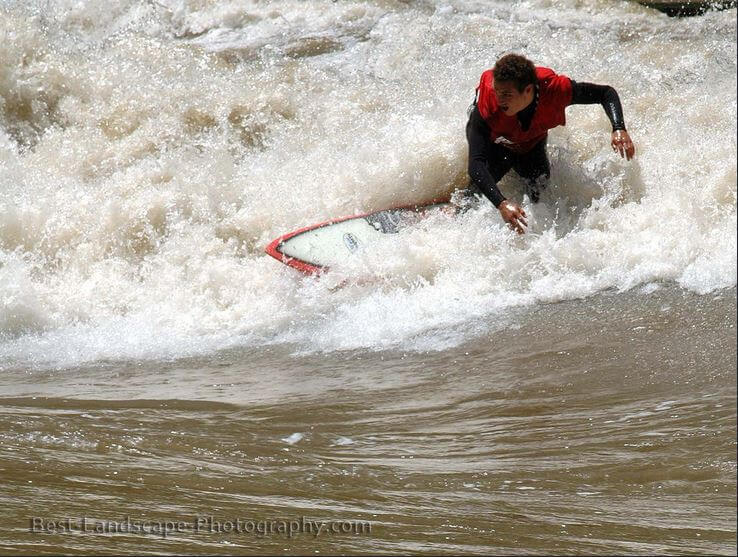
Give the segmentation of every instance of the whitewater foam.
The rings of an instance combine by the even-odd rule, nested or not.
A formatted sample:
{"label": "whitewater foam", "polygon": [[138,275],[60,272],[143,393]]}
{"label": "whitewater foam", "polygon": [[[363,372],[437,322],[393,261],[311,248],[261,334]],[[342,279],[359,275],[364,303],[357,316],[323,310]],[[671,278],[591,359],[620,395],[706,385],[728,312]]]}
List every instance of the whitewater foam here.
{"label": "whitewater foam", "polygon": [[[298,350],[382,349],[439,350],[499,327],[513,326],[515,313],[547,303],[671,281],[701,294],[736,285],[736,10],[731,10],[678,21],[633,3],[606,0],[499,2],[198,2],[172,1],[148,3],[121,0],[111,3],[8,3],[2,8],[0,58],[0,359],[8,366],[70,366],[102,360],[173,358],[235,346],[293,342]],[[334,217],[429,200],[466,185],[465,117],[481,72],[508,50],[518,51],[577,80],[610,83],[619,91],[638,154],[630,164],[616,157],[609,147],[609,123],[600,107],[570,107],[566,126],[550,133],[552,183],[538,206],[525,205],[532,217],[530,234],[520,238],[505,228],[492,206],[484,201],[457,219],[442,215],[384,240],[320,280],[299,276],[262,253],[265,244],[287,231]],[[511,174],[500,185],[506,194],[521,200],[521,181]]]}

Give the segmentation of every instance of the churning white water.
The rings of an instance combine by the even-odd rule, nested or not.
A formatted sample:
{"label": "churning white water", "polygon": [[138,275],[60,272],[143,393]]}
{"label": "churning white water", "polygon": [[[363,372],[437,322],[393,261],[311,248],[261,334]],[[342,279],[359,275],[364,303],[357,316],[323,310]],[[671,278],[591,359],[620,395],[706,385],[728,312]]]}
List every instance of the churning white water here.
{"label": "churning white water", "polygon": [[[292,343],[297,351],[360,349],[438,350],[453,346],[493,329],[514,326],[519,312],[541,304],[588,296],[607,290],[656,289],[668,281],[700,294],[736,284],[736,10],[675,20],[632,2],[608,0],[273,2],[188,0],[85,2],[59,0],[0,3],[0,359],[2,367],[78,365],[106,360],[164,358],[206,354],[226,347]],[[278,235],[329,218],[429,200],[466,185],[466,112],[481,73],[504,52],[516,51],[573,79],[613,85],[619,93],[638,155],[628,164],[613,153],[609,144],[609,123],[599,105],[567,108],[568,125],[549,134],[552,184],[532,213],[530,233],[518,238],[486,201],[457,218],[441,215],[384,240],[321,279],[306,278],[264,254],[263,247]],[[521,182],[512,174],[501,183],[504,192],[520,201]]]}

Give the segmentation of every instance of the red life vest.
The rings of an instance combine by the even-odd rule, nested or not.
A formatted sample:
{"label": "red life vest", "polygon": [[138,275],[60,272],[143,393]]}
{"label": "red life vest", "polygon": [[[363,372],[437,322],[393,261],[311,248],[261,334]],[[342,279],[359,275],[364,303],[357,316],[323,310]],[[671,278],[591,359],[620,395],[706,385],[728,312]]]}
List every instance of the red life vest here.
{"label": "red life vest", "polygon": [[494,80],[492,70],[487,70],[482,74],[477,92],[477,108],[491,130],[490,137],[492,142],[501,144],[510,150],[520,153],[527,153],[541,140],[546,137],[549,129],[565,124],[565,109],[572,101],[572,89],[571,80],[563,75],[557,75],[553,70],[543,67],[535,67],[538,81],[538,102],[530,126],[526,131],[522,130],[517,115],[507,116],[499,108],[493,86]]}

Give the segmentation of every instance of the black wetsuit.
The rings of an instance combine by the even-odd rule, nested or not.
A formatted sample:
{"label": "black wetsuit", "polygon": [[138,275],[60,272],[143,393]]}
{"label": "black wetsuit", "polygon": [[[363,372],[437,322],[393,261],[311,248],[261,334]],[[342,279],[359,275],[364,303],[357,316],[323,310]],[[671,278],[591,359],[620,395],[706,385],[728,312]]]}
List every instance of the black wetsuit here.
{"label": "black wetsuit", "polygon": [[[527,153],[516,153],[490,140],[490,128],[481,116],[475,102],[466,127],[466,133],[469,146],[469,162],[468,171],[471,179],[470,192],[480,191],[497,207],[505,199],[496,184],[512,167],[526,182],[527,192],[533,202],[538,202],[540,191],[546,187],[550,174],[550,167],[546,150],[547,138],[542,139]],[[572,80],[572,100],[570,104],[601,104],[611,122],[613,131],[625,129],[622,107],[617,93],[614,88],[606,85],[598,85],[584,82],[578,83]],[[516,115],[523,130],[529,129],[537,105],[538,93],[537,87],[532,103]]]}

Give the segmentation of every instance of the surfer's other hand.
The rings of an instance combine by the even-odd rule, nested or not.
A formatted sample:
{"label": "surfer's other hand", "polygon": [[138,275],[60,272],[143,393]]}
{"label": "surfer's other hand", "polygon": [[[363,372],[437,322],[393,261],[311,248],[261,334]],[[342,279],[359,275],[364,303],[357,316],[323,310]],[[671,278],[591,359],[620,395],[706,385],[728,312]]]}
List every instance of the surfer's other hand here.
{"label": "surfer's other hand", "polygon": [[623,130],[617,130],[612,133],[611,145],[614,151],[618,153],[623,157],[627,158],[627,160],[631,160],[635,154],[635,147],[627,131]]}
{"label": "surfer's other hand", "polygon": [[525,231],[524,227],[527,226],[526,213],[518,204],[506,200],[499,204],[498,209],[504,221],[507,222],[509,226],[520,234],[523,234]]}

